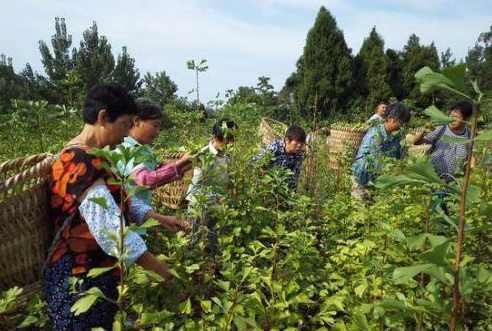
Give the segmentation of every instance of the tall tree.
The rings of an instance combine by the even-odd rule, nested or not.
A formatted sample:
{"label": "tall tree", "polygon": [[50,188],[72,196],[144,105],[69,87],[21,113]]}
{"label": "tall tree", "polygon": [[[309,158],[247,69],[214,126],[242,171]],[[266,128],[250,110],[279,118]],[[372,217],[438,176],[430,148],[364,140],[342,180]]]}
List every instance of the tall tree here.
{"label": "tall tree", "polygon": [[0,112],[5,111],[10,108],[11,99],[19,97],[21,91],[21,87],[19,79],[14,70],[12,63],[12,58],[8,57],[4,54],[0,54]]}
{"label": "tall tree", "polygon": [[306,44],[304,48],[302,69],[303,73],[300,82],[297,95],[299,103],[304,113],[316,118],[327,115],[336,111],[343,111],[343,106],[347,101],[351,93],[352,87],[352,62],[351,51],[347,46],[342,31],[338,28],[334,17],[327,11],[325,7],[321,7],[318,14],[314,25],[310,30],[308,34]]}
{"label": "tall tree", "polygon": [[453,55],[450,48],[447,48],[445,52],[441,52],[440,61],[441,68],[446,68],[455,65],[456,61],[453,57]]}
{"label": "tall tree", "polygon": [[387,66],[388,72],[387,77],[389,86],[391,87],[392,94],[396,99],[401,100],[405,93],[403,89],[403,75],[402,71],[403,63],[402,54],[396,50],[390,49],[386,49],[386,57],[388,61],[388,68]]}
{"label": "tall tree", "polygon": [[83,39],[80,43],[80,47],[76,55],[76,68],[86,89],[88,89],[97,84],[111,81],[111,76],[115,63],[113,55],[111,52],[111,45],[105,36],[99,36],[98,30],[96,22],[93,22],[93,25],[83,33]]}
{"label": "tall tree", "polygon": [[275,93],[273,85],[270,84],[270,77],[263,76],[259,76],[261,77],[258,77],[258,82],[256,86],[256,90],[261,100],[262,105],[265,106],[269,106],[274,104],[275,102]]}
{"label": "tall tree", "polygon": [[166,73],[165,71],[161,71],[163,72],[158,72],[154,75],[150,73],[146,73],[143,80],[143,95],[149,98],[158,103],[163,107],[168,103],[176,99],[177,86]]}
{"label": "tall tree", "polygon": [[429,46],[421,45],[419,37],[414,34],[412,34],[404,47],[403,54],[403,80],[404,96],[415,100],[419,106],[426,106],[430,101],[430,97],[422,95],[415,81],[415,73],[424,66],[428,66],[435,71],[438,71],[440,65],[438,52],[433,42]]}
{"label": "tall tree", "polygon": [[130,91],[137,94],[139,89],[142,84],[139,71],[135,66],[135,59],[130,56],[127,51],[127,47],[125,45],[122,49],[122,53],[118,56],[117,63],[112,74],[112,78],[114,82],[119,84],[125,87]]}
{"label": "tall tree", "polygon": [[472,79],[476,79],[479,81],[479,85],[484,91],[488,91],[492,93],[492,26],[490,26],[490,31],[481,33],[474,47],[470,49],[466,58],[466,63],[469,70],[469,74]]}
{"label": "tall tree", "polygon": [[73,55],[75,52],[75,48],[72,52],[72,56],[70,53],[70,48],[72,44],[72,36],[67,33],[66,23],[64,18],[55,17],[55,33],[51,38],[51,44],[53,52],[51,52],[47,44],[43,41],[39,41],[39,48],[41,55],[41,60],[46,73],[51,81],[55,84],[64,79],[68,71],[73,69],[75,65]]}
{"label": "tall tree", "polygon": [[359,52],[356,63],[360,66],[358,70],[358,80],[357,84],[359,87],[360,93],[366,100],[366,105],[370,110],[379,102],[384,101],[389,99],[392,93],[391,89],[388,83],[388,60],[386,57],[384,50],[384,41],[376,31],[376,27],[373,27],[368,38],[365,39]]}

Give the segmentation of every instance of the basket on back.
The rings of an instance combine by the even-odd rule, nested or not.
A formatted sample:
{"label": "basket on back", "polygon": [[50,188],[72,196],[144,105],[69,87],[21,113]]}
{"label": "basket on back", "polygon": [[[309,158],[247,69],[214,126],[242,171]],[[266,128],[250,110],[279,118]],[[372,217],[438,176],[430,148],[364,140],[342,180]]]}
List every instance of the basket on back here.
{"label": "basket on back", "polygon": [[287,129],[288,128],[286,124],[266,117],[261,119],[259,129],[259,134],[261,138],[262,145],[267,145],[274,141],[274,140],[283,138]]}
{"label": "basket on back", "polygon": [[40,275],[52,231],[48,219],[48,187],[47,183],[50,173],[53,156],[49,154],[42,154],[0,163],[0,290],[4,290],[15,286],[32,288],[40,279]]}
{"label": "basket on back", "polygon": [[342,164],[341,160],[345,157],[353,157],[357,151],[367,130],[363,129],[338,128],[330,128],[330,134],[327,139],[327,143],[329,151],[330,156],[329,161],[329,166],[334,169],[338,169]]}
{"label": "basket on back", "polygon": [[[182,204],[186,194],[188,187],[191,182],[192,175],[192,171],[189,171],[184,174],[182,179],[170,183],[162,186],[156,189],[154,194],[158,205],[162,205],[168,208],[173,209],[178,209]],[[179,159],[183,156],[183,153],[171,153],[165,155],[165,162],[171,162],[175,161]]]}

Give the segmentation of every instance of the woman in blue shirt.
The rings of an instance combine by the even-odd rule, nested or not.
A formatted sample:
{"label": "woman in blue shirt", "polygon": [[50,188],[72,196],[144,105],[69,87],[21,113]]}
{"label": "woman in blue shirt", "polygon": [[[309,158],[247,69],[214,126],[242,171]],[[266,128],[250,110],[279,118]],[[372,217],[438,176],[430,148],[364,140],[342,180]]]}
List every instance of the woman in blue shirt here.
{"label": "woman in blue shirt", "polygon": [[401,158],[401,150],[399,129],[411,119],[410,111],[401,103],[393,103],[387,107],[384,120],[384,123],[371,127],[365,135],[359,148],[354,162],[352,166],[353,175],[352,180],[352,196],[359,200],[366,200],[369,196],[367,189],[369,183],[375,179],[383,166],[381,161],[383,157]]}

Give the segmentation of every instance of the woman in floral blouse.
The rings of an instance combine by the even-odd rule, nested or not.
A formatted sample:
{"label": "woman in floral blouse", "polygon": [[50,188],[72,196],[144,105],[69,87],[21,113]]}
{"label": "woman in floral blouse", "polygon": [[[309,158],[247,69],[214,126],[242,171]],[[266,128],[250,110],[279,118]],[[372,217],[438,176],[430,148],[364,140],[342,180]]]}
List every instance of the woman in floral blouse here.
{"label": "woman in floral blouse", "polygon": [[[80,134],[71,140],[62,151],[52,167],[51,189],[50,196],[51,217],[56,233],[44,273],[44,290],[48,306],[48,311],[54,330],[89,330],[96,327],[111,329],[117,307],[113,302],[100,299],[86,312],[76,316],[71,312],[71,308],[81,293],[93,287],[99,288],[107,298],[113,300],[117,298],[117,286],[121,271],[116,268],[95,278],[87,277],[87,273],[93,268],[113,266],[116,262],[117,250],[116,244],[110,237],[110,233],[119,233],[121,212],[126,218],[130,211],[126,206],[120,209],[120,199],[124,194],[119,186],[110,183],[111,173],[101,167],[102,160],[88,153],[91,149],[118,145],[129,132],[136,109],[134,100],[123,87],[111,85],[100,85],[90,89],[83,110],[84,127]],[[126,263],[129,265],[135,262],[145,268],[154,271],[166,279],[170,278],[167,266],[148,252],[144,241],[137,233],[129,231],[125,237]],[[95,202],[93,198],[105,198],[106,208]],[[72,277],[83,282],[77,282],[74,292],[70,285]]]}

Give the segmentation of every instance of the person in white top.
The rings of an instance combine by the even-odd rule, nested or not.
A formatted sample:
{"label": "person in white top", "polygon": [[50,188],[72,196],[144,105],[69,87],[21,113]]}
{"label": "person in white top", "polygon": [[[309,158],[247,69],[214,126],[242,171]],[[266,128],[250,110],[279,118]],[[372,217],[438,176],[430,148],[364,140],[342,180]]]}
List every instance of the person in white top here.
{"label": "person in white top", "polygon": [[192,223],[192,245],[197,239],[198,223],[196,220],[201,220],[207,231],[208,243],[207,248],[212,257],[218,252],[218,242],[215,228],[217,220],[213,215],[213,209],[223,198],[228,180],[228,175],[227,168],[229,159],[224,150],[226,145],[234,143],[234,131],[238,128],[234,121],[226,119],[221,119],[216,122],[213,128],[212,138],[207,146],[201,149],[198,155],[201,165],[195,167],[192,180],[185,199],[188,201],[188,210],[191,217],[195,219]]}
{"label": "person in white top", "polygon": [[367,122],[370,124],[378,124],[384,122],[384,119],[387,106],[386,103],[382,102],[378,104],[378,105],[376,108],[375,113],[369,118]]}

